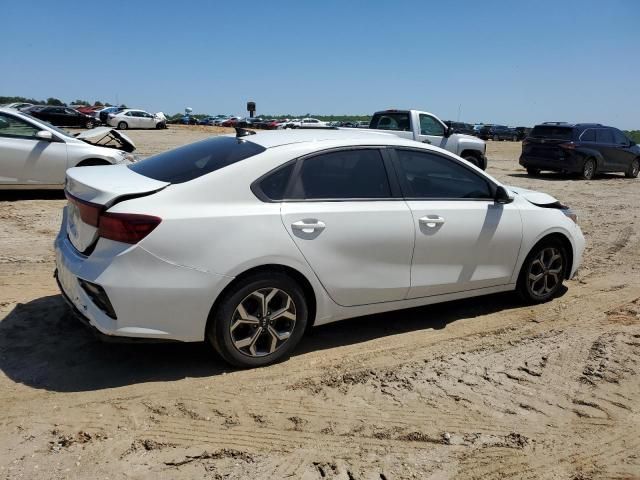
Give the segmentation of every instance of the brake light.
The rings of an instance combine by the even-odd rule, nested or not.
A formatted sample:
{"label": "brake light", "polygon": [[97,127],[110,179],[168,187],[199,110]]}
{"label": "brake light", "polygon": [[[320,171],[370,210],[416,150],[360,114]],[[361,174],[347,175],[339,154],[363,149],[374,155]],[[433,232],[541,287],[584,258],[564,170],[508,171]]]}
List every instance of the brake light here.
{"label": "brake light", "polygon": [[563,143],[559,145],[561,148],[566,149],[573,150],[577,147],[576,146],[573,142],[566,142],[568,143]]}
{"label": "brake light", "polygon": [[98,227],[100,214],[104,206],[83,200],[82,200],[72,195],[65,190],[65,195],[69,201],[76,206],[80,214],[80,216],[83,222],[94,227]]}
{"label": "brake light", "polygon": [[98,230],[98,234],[100,237],[120,242],[134,244],[139,242],[154,230],[161,222],[161,218],[154,216],[138,214],[118,213],[104,213],[100,218]]}

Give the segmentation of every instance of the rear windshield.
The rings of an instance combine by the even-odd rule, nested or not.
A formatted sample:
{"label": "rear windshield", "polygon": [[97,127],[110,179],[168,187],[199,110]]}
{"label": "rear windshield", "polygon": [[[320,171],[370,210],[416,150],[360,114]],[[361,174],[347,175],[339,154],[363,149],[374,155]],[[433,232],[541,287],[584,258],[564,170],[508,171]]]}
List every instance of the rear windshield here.
{"label": "rear windshield", "polygon": [[140,174],[156,180],[173,183],[183,183],[220,169],[263,152],[265,148],[252,142],[231,137],[220,136],[180,147],[148,158],[129,166],[130,169]]}
{"label": "rear windshield", "polygon": [[570,127],[546,126],[535,126],[529,135],[531,137],[550,139],[563,140],[572,140],[573,133],[573,129]]}
{"label": "rear windshield", "polygon": [[377,129],[399,131],[410,131],[410,121],[409,112],[383,112],[377,113],[372,117],[370,124],[370,128]]}

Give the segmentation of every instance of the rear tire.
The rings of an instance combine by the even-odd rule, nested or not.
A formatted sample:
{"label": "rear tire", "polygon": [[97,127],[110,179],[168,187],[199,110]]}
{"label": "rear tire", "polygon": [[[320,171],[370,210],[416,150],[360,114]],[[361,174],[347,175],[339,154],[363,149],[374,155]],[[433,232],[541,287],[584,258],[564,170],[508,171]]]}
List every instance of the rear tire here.
{"label": "rear tire", "polygon": [[119,122],[117,126],[118,130],[124,130],[128,129],[128,124],[126,122],[122,121],[120,122]]}
{"label": "rear tire", "polygon": [[261,367],[278,361],[288,356],[300,341],[307,327],[308,315],[307,303],[302,289],[291,277],[276,271],[255,274],[243,279],[226,292],[210,315],[207,326],[206,337],[220,356],[227,362],[235,366],[243,368]]}
{"label": "rear tire", "polygon": [[640,160],[636,158],[636,159],[632,160],[631,164],[630,164],[628,169],[625,173],[626,178],[637,178],[640,171]]}
{"label": "rear tire", "polygon": [[521,268],[517,284],[516,291],[523,301],[529,304],[543,303],[552,299],[558,292],[562,286],[567,260],[567,255],[561,243],[555,240],[541,241],[534,247],[526,258]]}
{"label": "rear tire", "polygon": [[528,167],[526,170],[527,170],[528,175],[532,176],[536,176],[540,174],[541,170],[537,168]]}
{"label": "rear tire", "polygon": [[94,128],[94,122],[90,120],[86,122],[85,127],[86,129],[90,129]]}
{"label": "rear tire", "polygon": [[594,178],[596,173],[596,161],[592,158],[588,158],[583,165],[581,173],[581,178],[585,180],[590,180]]}

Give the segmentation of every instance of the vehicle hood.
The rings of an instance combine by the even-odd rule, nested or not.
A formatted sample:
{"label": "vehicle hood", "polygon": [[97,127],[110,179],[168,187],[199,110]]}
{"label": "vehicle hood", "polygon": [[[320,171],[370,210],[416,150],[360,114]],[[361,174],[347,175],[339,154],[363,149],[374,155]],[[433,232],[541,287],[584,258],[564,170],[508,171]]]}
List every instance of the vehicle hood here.
{"label": "vehicle hood", "polygon": [[506,186],[506,188],[515,194],[520,196],[524,198],[530,202],[536,205],[542,205],[553,204],[558,202],[558,200],[551,196],[545,193],[511,186]]}
{"label": "vehicle hood", "polygon": [[108,127],[98,127],[78,134],[75,137],[93,145],[104,147],[113,148],[125,151],[131,153],[137,148],[129,137],[114,128]]}
{"label": "vehicle hood", "polygon": [[483,142],[482,140],[475,136],[470,135],[466,134],[455,134],[459,140],[460,139],[461,139],[469,141],[476,141]]}

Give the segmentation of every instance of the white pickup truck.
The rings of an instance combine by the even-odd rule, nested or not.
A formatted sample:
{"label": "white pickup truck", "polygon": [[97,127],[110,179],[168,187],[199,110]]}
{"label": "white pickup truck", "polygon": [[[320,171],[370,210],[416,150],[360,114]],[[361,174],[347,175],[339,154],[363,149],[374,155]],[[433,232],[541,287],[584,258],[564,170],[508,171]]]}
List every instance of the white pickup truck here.
{"label": "white pickup truck", "polygon": [[453,133],[451,129],[437,117],[431,113],[414,110],[397,110],[393,109],[374,113],[370,122],[369,128],[426,143],[445,149],[459,156],[485,171],[487,165],[486,154],[486,143],[479,138],[467,135]]}

